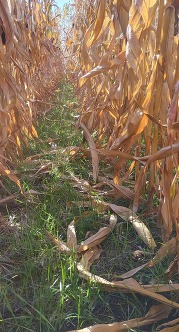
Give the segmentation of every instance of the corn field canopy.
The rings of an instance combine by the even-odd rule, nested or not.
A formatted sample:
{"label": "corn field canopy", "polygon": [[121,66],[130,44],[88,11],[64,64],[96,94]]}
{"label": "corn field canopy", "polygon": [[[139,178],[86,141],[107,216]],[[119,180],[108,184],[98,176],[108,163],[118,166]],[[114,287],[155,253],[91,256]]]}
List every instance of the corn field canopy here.
{"label": "corn field canopy", "polygon": [[[82,110],[79,122],[89,146],[92,158],[94,181],[97,181],[99,172],[99,160],[114,164],[113,182],[119,189],[130,181],[130,189],[134,192],[133,211],[137,212],[141,195],[145,191],[148,195],[148,207],[152,204],[154,196],[158,198],[159,204],[159,210],[158,225],[162,226],[164,242],[169,239],[173,229],[177,231],[177,241],[179,241],[179,193],[178,180],[179,170],[178,166],[179,148],[179,36],[178,28],[179,14],[179,1],[166,0],[135,0],[108,0],[94,1],[76,1],[72,27],[69,33],[67,43],[70,56],[69,67],[73,73],[71,77],[78,89],[82,106]],[[124,191],[122,196],[127,197]]]}
{"label": "corn field canopy", "polygon": [[7,175],[20,186],[20,184],[18,180],[8,167],[17,160],[15,159],[21,157],[22,149],[22,142],[27,143],[27,138],[37,137],[37,133],[32,123],[49,107],[48,103],[53,89],[55,89],[63,74],[62,54],[60,48],[60,34],[58,30],[58,17],[52,9],[52,5],[51,1],[44,0],[40,1],[33,0],[29,1],[21,0],[0,0],[0,60],[1,64],[0,69],[0,154],[0,168],[1,174]]}
{"label": "corn field canopy", "polygon": [[[29,199],[29,194],[44,197],[46,191],[51,191],[51,195],[44,198],[43,210],[39,214],[43,220],[43,234],[37,236],[39,243],[43,239],[58,248],[60,255],[55,255],[55,265],[62,257],[58,273],[54,272],[52,288],[60,280],[58,291],[53,293],[59,296],[56,309],[63,308],[67,304],[70,312],[71,299],[66,301],[64,296],[72,282],[67,285],[61,283],[60,276],[75,274],[89,283],[90,287],[97,284],[106,291],[120,293],[137,293],[141,296],[150,298],[154,303],[147,312],[145,316],[109,324],[99,324],[72,331],[91,332],[122,332],[152,324],[161,320],[166,320],[158,327],[167,332],[178,331],[179,318],[165,323],[171,313],[172,308],[179,310],[178,296],[179,284],[169,280],[179,272],[179,0],[76,0],[68,5],[60,12],[54,0],[0,0],[0,177],[6,176],[20,187],[21,192],[1,199],[1,205],[21,197],[26,198],[26,207],[33,203],[36,209],[35,201]],[[91,266],[100,257],[102,250],[100,245],[116,226],[119,216],[124,224],[132,226],[144,244],[152,251],[152,257],[144,264],[123,272],[116,278],[109,281],[98,272],[91,273]],[[58,150],[55,142],[62,138],[47,138],[48,143],[56,147],[49,152],[49,157],[42,166],[40,158],[48,155],[47,150],[23,159],[23,146],[28,144],[29,140],[38,137],[36,126],[38,122],[52,107],[52,101],[60,82],[62,88],[65,76],[65,83],[73,83],[80,106],[78,110],[79,116],[70,111],[70,107],[75,109],[76,101],[68,104],[66,97],[58,96],[64,104],[56,107],[54,111],[61,112],[60,124],[64,127],[62,131],[56,131],[66,142],[65,130],[72,128],[70,120],[78,118],[77,127],[83,132],[83,141],[80,146],[68,146]],[[71,197],[68,202],[65,196],[61,208],[57,194],[57,186],[66,197],[67,188],[63,191],[58,183],[48,188],[46,178],[56,174],[59,181],[69,182],[79,195],[77,203],[80,213],[67,225],[69,219],[68,212],[76,203]],[[164,274],[164,283],[159,283],[154,277],[149,284],[134,279],[135,274],[142,270],[150,269],[165,260],[167,256],[173,260]],[[26,171],[35,186],[42,175],[45,179],[39,186],[42,191],[22,189],[20,172],[16,168],[19,158],[37,168]],[[81,241],[77,225],[83,217],[91,217],[90,209],[105,220],[101,227],[95,232],[88,231]],[[78,158],[92,158],[92,181],[81,178],[83,171],[77,176],[70,170],[66,175],[65,171]],[[158,248],[149,228],[139,215],[141,205],[146,210],[144,215],[150,215],[153,208],[157,209],[157,219],[154,228],[159,230],[160,248]],[[34,312],[54,331],[52,324],[60,312],[63,317],[65,310],[55,311],[49,316],[49,322],[39,309],[31,310],[24,312],[33,318]],[[55,210],[60,210],[60,217],[62,224],[46,210],[55,196]],[[85,316],[80,317],[80,302],[78,302],[78,328],[83,327],[79,319],[85,320]],[[56,237],[66,227],[65,240]],[[71,266],[62,269],[69,256]],[[66,108],[68,113],[67,126],[63,118]],[[6,303],[11,316],[14,315],[8,300]],[[8,190],[0,179],[0,185],[7,194]],[[59,155],[63,166],[63,171],[59,171]],[[82,289],[85,284],[76,282],[78,289]],[[49,285],[50,271],[44,280]],[[121,205],[123,201],[131,203],[129,207]],[[83,298],[74,293],[73,300]],[[54,116],[50,123],[53,132]],[[23,181],[24,189],[29,186]],[[172,296],[168,300],[166,292]],[[52,157],[53,153],[56,158],[55,163]],[[33,278],[28,279],[35,285]],[[35,260],[36,251],[31,261]],[[63,306],[58,305],[61,299]]]}

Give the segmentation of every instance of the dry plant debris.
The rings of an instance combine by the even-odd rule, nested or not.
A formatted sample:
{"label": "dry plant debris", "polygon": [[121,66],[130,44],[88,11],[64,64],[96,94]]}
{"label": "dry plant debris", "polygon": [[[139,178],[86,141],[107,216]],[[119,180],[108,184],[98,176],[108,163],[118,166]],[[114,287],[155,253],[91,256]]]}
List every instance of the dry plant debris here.
{"label": "dry plant debris", "polygon": [[[102,204],[104,212],[109,209],[116,213],[109,216],[109,223],[106,227],[101,227],[96,234],[90,235],[90,232],[88,238],[79,244],[78,243],[75,228],[75,226],[81,218],[77,216],[69,225],[67,231],[67,242],[62,242],[61,240],[54,238],[51,233],[47,232],[47,236],[58,248],[61,252],[65,252],[66,254],[75,253],[77,268],[79,275],[84,279],[100,284],[105,289],[110,292],[134,292],[151,298],[161,303],[161,304],[152,306],[146,315],[142,317],[123,322],[110,324],[101,324],[75,331],[87,332],[92,331],[96,332],[101,331],[109,331],[113,332],[128,331],[129,328],[136,328],[142,326],[148,325],[168,317],[172,307],[173,308],[179,308],[179,304],[158,293],[167,292],[178,292],[179,288],[179,284],[155,284],[143,285],[136,281],[132,276],[142,269],[152,267],[162,261],[167,255],[172,253],[176,254],[177,248],[177,243],[176,238],[173,238],[164,244],[156,253],[153,259],[145,264],[134,269],[120,276],[120,281],[110,281],[90,272],[90,269],[93,263],[100,257],[101,251],[100,245],[115,227],[117,222],[117,214],[124,219],[128,219],[130,214],[129,209],[112,204],[102,203],[97,201],[93,203],[97,206],[99,203],[100,211]],[[151,242],[152,237],[150,234],[150,241],[147,242],[148,246],[153,248],[154,241]],[[145,225],[140,225],[148,235],[150,232],[146,229]],[[144,242],[146,242],[146,238],[139,232],[140,235]],[[87,215],[89,211],[85,211],[84,214]],[[171,324],[175,325],[175,321],[171,322]]]}

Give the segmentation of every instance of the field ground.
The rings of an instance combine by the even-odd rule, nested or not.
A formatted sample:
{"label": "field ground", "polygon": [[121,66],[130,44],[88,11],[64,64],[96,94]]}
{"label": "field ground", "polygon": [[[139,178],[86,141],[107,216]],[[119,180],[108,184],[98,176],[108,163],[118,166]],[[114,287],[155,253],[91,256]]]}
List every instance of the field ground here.
{"label": "field ground", "polygon": [[[39,140],[31,141],[28,147],[24,148],[24,160],[17,165],[17,173],[25,190],[32,193],[26,198],[21,194],[14,200],[8,202],[2,206],[2,224],[0,237],[1,253],[0,259],[1,279],[0,283],[1,291],[0,300],[1,306],[1,315],[0,319],[1,331],[16,332],[30,331],[37,332],[67,331],[99,323],[109,323],[144,316],[154,302],[148,298],[134,294],[109,293],[93,282],[87,282],[80,278],[77,271],[74,254],[68,255],[59,252],[57,247],[50,241],[47,235],[47,231],[66,242],[67,225],[77,216],[81,218],[76,228],[79,242],[84,239],[88,231],[96,232],[100,227],[105,225],[105,216],[95,211],[92,207],[88,207],[88,213],[84,214],[85,208],[83,203],[86,199],[84,193],[73,185],[73,176],[86,180],[91,181],[92,164],[90,158],[79,157],[73,158],[69,156],[67,147],[80,146],[83,139],[81,131],[76,127],[78,112],[78,104],[70,84],[62,82],[56,100],[56,108],[46,114],[39,124]],[[92,271],[109,280],[118,279],[118,275],[146,262],[153,257],[153,252],[146,247],[131,225],[119,219],[118,224],[113,231],[101,245],[103,250],[100,258],[92,267]],[[171,259],[169,256],[169,261],[157,265],[151,269],[143,270],[136,275],[137,280],[148,285],[152,279],[160,283],[165,283],[164,273]],[[146,213],[145,222],[149,227],[156,241],[160,245],[158,236],[155,230],[155,219]],[[11,193],[16,195],[17,187],[13,183],[3,180]],[[125,200],[110,200],[114,203],[128,207],[131,203]],[[134,330],[137,332],[154,331],[156,325]],[[132,253],[137,250],[143,251],[145,254],[136,258]],[[175,319],[179,313],[174,309],[169,317]],[[141,207],[141,219],[145,214],[145,207]],[[105,166],[101,164],[101,171],[104,177],[105,171]],[[112,166],[108,165],[108,174],[111,166],[111,176],[113,171]],[[173,293],[168,296],[173,300]]]}

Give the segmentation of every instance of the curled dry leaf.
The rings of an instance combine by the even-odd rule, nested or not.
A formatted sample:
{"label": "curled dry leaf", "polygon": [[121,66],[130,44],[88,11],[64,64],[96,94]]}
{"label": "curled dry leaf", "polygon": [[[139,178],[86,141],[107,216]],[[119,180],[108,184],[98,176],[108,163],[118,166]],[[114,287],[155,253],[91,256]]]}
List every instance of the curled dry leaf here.
{"label": "curled dry leaf", "polygon": [[106,237],[113,229],[117,222],[117,219],[115,215],[111,215],[110,218],[110,225],[105,227],[100,228],[98,232],[86,240],[82,242],[78,249],[78,252],[82,252],[87,250],[93,247],[94,247],[102,242]]}
{"label": "curled dry leaf", "polygon": [[78,248],[77,243],[77,238],[76,233],[75,226],[82,217],[88,217],[90,215],[90,211],[86,210],[88,211],[84,211],[80,216],[76,216],[72,222],[68,225],[67,232],[67,246],[70,250],[77,251]]}
{"label": "curled dry leaf", "polygon": [[133,211],[128,208],[122,206],[118,206],[114,204],[109,204],[109,207],[124,220],[129,222],[132,224],[136,231],[144,242],[146,244],[152,249],[154,249],[156,246],[155,242],[152,236],[152,235],[148,229],[145,225]]}
{"label": "curled dry leaf", "polygon": [[91,266],[95,260],[99,259],[100,255],[101,255],[102,249],[101,250],[100,246],[96,246],[86,251],[82,256],[80,263],[83,267],[85,270],[89,271]]}
{"label": "curled dry leaf", "polygon": [[[148,245],[153,250],[156,246],[155,242],[149,230],[145,225],[134,212],[130,209],[122,206],[118,206],[114,204],[107,203],[99,201],[93,200],[93,202],[94,206],[98,207],[99,204],[100,208],[100,211],[104,211],[108,208],[110,208],[115,214],[120,216],[120,217],[126,221],[131,223],[139,235],[146,245]],[[101,231],[100,230],[99,237],[101,238],[101,242],[102,242],[104,238],[101,233],[107,234],[105,233],[109,231],[105,228]],[[84,248],[83,246],[80,248]]]}

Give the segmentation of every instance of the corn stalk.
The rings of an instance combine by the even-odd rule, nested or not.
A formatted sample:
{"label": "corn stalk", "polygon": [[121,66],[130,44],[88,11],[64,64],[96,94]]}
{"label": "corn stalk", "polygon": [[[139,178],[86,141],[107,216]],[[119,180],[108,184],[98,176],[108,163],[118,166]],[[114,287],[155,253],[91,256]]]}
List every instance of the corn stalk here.
{"label": "corn stalk", "polygon": [[178,163],[179,141],[179,46],[178,23],[179,8],[178,1],[166,0],[135,0],[112,0],[80,1],[76,0],[73,24],[69,32],[68,43],[68,50],[72,60],[69,64],[70,71],[74,71],[73,77],[77,85],[82,103],[82,110],[79,123],[89,144],[92,156],[94,181],[98,176],[98,164],[99,158],[114,165],[114,173],[113,180],[116,186],[124,186],[128,180],[133,184],[133,174],[135,174],[135,180],[133,186],[135,196],[133,204],[133,211],[137,212],[140,198],[143,192],[148,192],[148,205],[151,206],[154,196],[158,196],[159,204],[159,218],[158,223],[161,227],[164,241],[168,240],[174,227],[177,233],[177,241],[179,241],[179,210]]}
{"label": "corn stalk", "polygon": [[38,1],[34,0],[30,1],[21,0],[17,1],[11,0],[0,0],[0,93],[0,171],[2,175],[7,175],[20,186],[20,183],[11,170],[10,167],[16,160],[22,156],[22,143],[27,143],[28,139],[33,137],[37,137],[37,133],[32,123],[36,120],[41,113],[45,111],[52,95],[52,91],[57,85],[63,73],[62,56],[60,48],[60,41],[58,35],[57,18],[55,18],[51,10],[52,2],[45,0]]}

